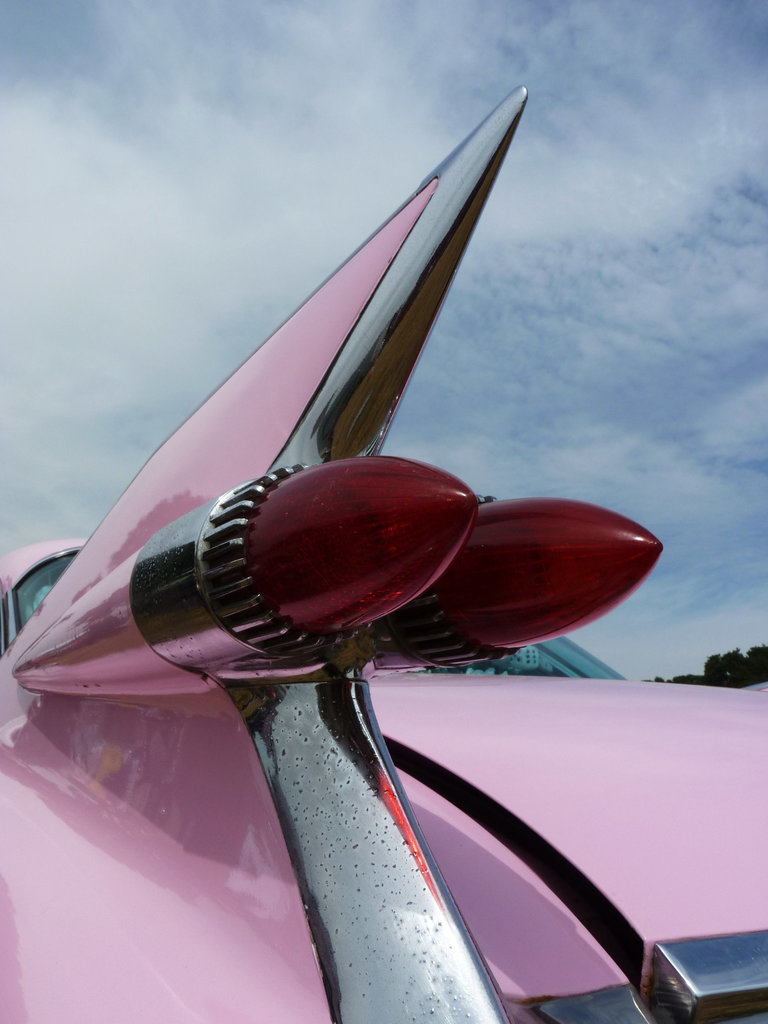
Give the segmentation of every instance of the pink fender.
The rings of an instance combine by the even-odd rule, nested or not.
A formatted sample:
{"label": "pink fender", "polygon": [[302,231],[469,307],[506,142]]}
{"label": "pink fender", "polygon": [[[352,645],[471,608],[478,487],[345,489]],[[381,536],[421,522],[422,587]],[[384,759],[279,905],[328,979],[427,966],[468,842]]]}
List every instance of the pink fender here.
{"label": "pink fender", "polygon": [[646,947],[646,967],[654,942],[704,935],[742,933],[766,928],[765,866],[768,861],[768,816],[759,812],[768,791],[768,706],[764,694],[711,687],[678,686],[623,681],[485,676],[410,675],[377,679],[373,687],[374,704],[384,734],[445,767],[519,817],[580,869],[626,917]]}
{"label": "pink fender", "polygon": [[255,1017],[276,1022],[328,1022],[328,1008],[292,868],[265,780],[239,714],[224,692],[217,689],[203,695],[116,703],[54,695],[19,698],[5,663],[0,676],[0,709],[4,724],[0,738],[0,806],[3,818],[0,864],[0,1014],[3,1024],[52,1021],[62,1024],[140,1021],[242,1023]]}

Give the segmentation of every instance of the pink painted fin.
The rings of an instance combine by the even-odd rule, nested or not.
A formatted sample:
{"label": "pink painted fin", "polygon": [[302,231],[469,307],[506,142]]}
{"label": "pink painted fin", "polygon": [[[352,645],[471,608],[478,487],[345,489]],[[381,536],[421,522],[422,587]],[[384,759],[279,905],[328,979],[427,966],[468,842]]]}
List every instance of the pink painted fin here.
{"label": "pink painted fin", "polygon": [[521,88],[510,95],[425,182],[415,194],[153,455],[23,630],[13,673],[28,689],[66,692],[97,691],[105,695],[202,689],[207,681],[166,664],[145,645],[131,615],[128,591],[131,570],[139,549],[161,528],[243,482],[281,465],[310,464],[377,452],[457,268],[521,116],[527,93]]}

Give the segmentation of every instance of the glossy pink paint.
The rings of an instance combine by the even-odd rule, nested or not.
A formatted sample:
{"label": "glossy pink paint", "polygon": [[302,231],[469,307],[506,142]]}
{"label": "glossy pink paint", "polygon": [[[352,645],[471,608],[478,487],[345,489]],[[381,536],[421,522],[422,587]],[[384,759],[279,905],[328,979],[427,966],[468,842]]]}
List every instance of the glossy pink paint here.
{"label": "glossy pink paint", "polygon": [[515,1001],[575,994],[625,984],[625,976],[570,911],[516,855],[456,807],[413,778],[400,774],[420,825],[456,901],[504,996]]}
{"label": "glossy pink paint", "polygon": [[62,581],[51,592],[24,629],[24,652],[19,651],[17,678],[30,689],[51,692],[85,692],[116,695],[149,690],[153,692],[195,692],[207,688],[206,680],[169,665],[147,648],[130,615],[127,586],[136,554],[147,540],[164,525],[244,481],[263,474],[284,445],[321,380],[385,272],[438,186],[434,178],[373,236],[153,455],[96,531]]}
{"label": "glossy pink paint", "polygon": [[14,685],[5,665],[0,670],[0,799],[4,824],[0,849],[0,1014],[3,1024],[55,1021],[59,1024],[150,1021],[238,1024],[251,1020],[328,1022],[327,1004],[295,879],[268,789],[243,722],[227,695],[218,689],[204,695],[118,703],[47,694],[32,698]]}
{"label": "glossy pink paint", "polygon": [[[94,696],[115,696],[142,693],[162,694],[185,693],[203,693],[218,685],[206,676],[184,670],[163,660],[147,645],[136,624],[130,609],[130,579],[136,556],[135,552],[82,594],[21,656],[14,665],[14,674],[17,680],[28,689],[42,692],[77,693]],[[26,626],[20,644],[27,638]]]}
{"label": "glossy pink paint", "polygon": [[570,860],[625,914],[650,949],[655,941],[765,929],[765,865],[768,861],[768,816],[759,812],[768,791],[768,705],[763,694],[709,687],[693,687],[605,680],[409,675],[376,680],[372,689],[382,731],[464,778],[517,815]]}

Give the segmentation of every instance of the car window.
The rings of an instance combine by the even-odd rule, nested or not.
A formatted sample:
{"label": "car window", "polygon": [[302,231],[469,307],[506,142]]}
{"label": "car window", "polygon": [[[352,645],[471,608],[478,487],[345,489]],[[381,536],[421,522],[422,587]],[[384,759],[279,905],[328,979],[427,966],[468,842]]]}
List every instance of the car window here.
{"label": "car window", "polygon": [[524,647],[514,654],[499,658],[479,661],[461,666],[441,668],[431,668],[423,671],[438,673],[450,673],[570,677],[583,678],[624,678],[621,674],[569,639],[563,637]]}
{"label": "car window", "polygon": [[76,555],[77,551],[69,551],[56,556],[32,568],[14,588],[14,601],[16,616],[16,626],[18,631],[30,617]]}

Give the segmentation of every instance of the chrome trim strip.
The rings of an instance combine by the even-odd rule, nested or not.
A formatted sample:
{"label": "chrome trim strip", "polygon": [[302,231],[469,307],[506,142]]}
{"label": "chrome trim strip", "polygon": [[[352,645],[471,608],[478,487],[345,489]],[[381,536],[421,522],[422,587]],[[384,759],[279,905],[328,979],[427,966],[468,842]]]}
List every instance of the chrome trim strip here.
{"label": "chrome trim strip", "polygon": [[363,682],[336,679],[319,682],[252,686],[229,690],[243,715],[267,777],[293,863],[326,988],[332,1019],[337,1024],[380,1024],[384,1021],[492,1022],[507,1024],[508,1018],[488,972],[467,931],[418,828],[385,747]]}
{"label": "chrome trim strip", "polygon": [[10,591],[6,593],[0,591],[0,654],[4,653],[10,641],[9,634],[11,625],[8,613],[10,602],[8,599]]}
{"label": "chrome trim strip", "polygon": [[137,625],[145,640],[159,655],[176,664],[195,669],[208,665],[215,666],[233,657],[233,651],[241,655],[249,649],[225,631],[215,619],[199,588],[196,556],[199,536],[208,520],[210,506],[202,506],[178,518],[154,534],[139,552],[131,575],[130,594],[131,610]]}
{"label": "chrome trim strip", "polygon": [[450,156],[421,185],[418,192],[437,177],[438,186],[387,271],[282,451],[273,462],[273,468],[294,463],[314,465],[322,462],[378,452],[411,373],[434,322],[515,131],[527,99],[527,91],[521,87],[510,94]]}
{"label": "chrome trim strip", "polygon": [[654,952],[651,1008],[661,1024],[701,1024],[762,1014],[768,1019],[768,931],[656,944]]}
{"label": "chrome trim strip", "polygon": [[542,1021],[552,1024],[651,1024],[652,1019],[632,987],[628,985],[604,989],[582,995],[558,998],[532,1005],[520,1006],[510,1003],[513,1015],[518,1024],[538,1024]]}

